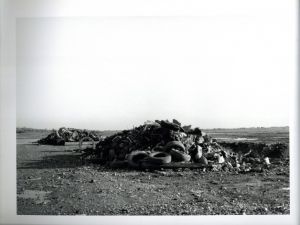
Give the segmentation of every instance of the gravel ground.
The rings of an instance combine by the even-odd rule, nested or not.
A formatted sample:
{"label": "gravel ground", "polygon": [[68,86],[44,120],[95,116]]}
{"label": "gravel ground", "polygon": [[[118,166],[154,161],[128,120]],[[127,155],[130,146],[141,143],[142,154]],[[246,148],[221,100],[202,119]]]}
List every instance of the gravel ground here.
{"label": "gravel ground", "polygon": [[139,171],[119,169],[112,169],[82,161],[77,153],[71,150],[78,148],[78,143],[69,143],[65,146],[52,146],[29,144],[33,140],[31,136],[28,141],[18,140],[17,149],[17,215],[231,215],[246,214],[251,215],[256,214],[290,214],[289,179],[289,166],[288,161],[274,163],[270,169],[260,173],[253,172],[244,174],[233,172],[208,172],[198,169],[147,171]]}

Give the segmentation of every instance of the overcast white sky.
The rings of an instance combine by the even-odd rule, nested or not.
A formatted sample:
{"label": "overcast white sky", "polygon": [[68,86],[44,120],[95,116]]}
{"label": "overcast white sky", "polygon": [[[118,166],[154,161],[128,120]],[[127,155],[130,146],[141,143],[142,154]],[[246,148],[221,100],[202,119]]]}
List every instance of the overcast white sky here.
{"label": "overcast white sky", "polygon": [[39,128],[57,128],[62,126],[92,129],[124,129],[139,125],[148,120],[176,118],[184,124],[191,124],[202,128],[268,126],[288,126],[290,79],[294,71],[294,53],[295,43],[294,29],[289,8],[278,8],[278,3],[274,9],[271,4],[268,11],[262,12],[258,6],[242,12],[211,16],[195,17],[113,17],[61,18],[27,18],[17,20],[17,127],[23,126]]}

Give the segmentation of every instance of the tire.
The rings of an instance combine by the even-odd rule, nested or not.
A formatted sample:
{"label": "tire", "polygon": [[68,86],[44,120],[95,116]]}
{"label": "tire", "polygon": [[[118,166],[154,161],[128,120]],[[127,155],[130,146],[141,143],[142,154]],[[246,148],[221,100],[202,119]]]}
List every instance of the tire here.
{"label": "tire", "polygon": [[84,137],[80,139],[79,144],[79,149],[82,150],[82,147],[83,141],[89,140],[87,141],[92,141],[93,145],[93,149],[95,150],[96,149],[95,142],[92,138],[88,137]]}
{"label": "tire", "polygon": [[140,166],[141,161],[149,156],[149,154],[144,151],[133,151],[135,152],[131,152],[128,157],[128,162],[129,166],[133,167],[134,168],[139,168]]}
{"label": "tire", "polygon": [[208,159],[207,161],[206,157],[202,156],[201,158],[196,161],[196,162],[204,165],[208,165]]}
{"label": "tire", "polygon": [[185,151],[185,146],[181,143],[183,142],[177,141],[171,141],[167,143],[164,148],[164,151],[168,152],[169,150],[173,148],[177,148],[183,151]]}
{"label": "tire", "polygon": [[62,137],[59,132],[60,131],[57,131],[55,132],[57,137],[59,138],[63,138]]}
{"label": "tire", "polygon": [[174,149],[170,149],[170,151],[169,152],[172,157],[172,161],[179,162],[189,162],[191,160],[191,156],[187,154],[186,154]]}
{"label": "tire", "polygon": [[157,165],[161,165],[169,163],[172,161],[172,158],[170,154],[163,152],[154,152],[150,154],[149,157],[146,158],[141,161],[146,162],[148,162],[146,163]]}

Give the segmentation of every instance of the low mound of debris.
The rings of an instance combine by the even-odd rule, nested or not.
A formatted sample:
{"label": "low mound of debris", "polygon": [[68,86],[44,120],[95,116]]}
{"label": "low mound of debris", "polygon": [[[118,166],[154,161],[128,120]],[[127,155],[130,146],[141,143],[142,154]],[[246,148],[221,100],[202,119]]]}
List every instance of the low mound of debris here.
{"label": "low mound of debris", "polygon": [[[253,146],[244,146],[244,144],[237,144],[238,147],[224,144],[220,145],[216,140],[210,137],[197,127],[193,129],[191,125],[187,126],[181,126],[181,123],[174,119],[172,122],[165,120],[156,120],[155,122],[147,121],[145,124],[130,130],[125,130],[108,137],[98,142],[95,149],[88,148],[84,150],[83,157],[92,158],[96,159],[99,163],[108,165],[112,167],[126,167],[148,169],[183,167],[196,168],[209,168],[213,170],[236,170],[240,171],[261,170],[269,167],[270,163],[268,156],[274,151],[268,150],[264,144],[258,144],[258,149],[264,149],[263,154],[255,155],[254,160],[247,160],[254,157],[250,153],[257,152],[252,150]],[[285,145],[280,147],[286,148]]]}
{"label": "low mound of debris", "polygon": [[84,130],[69,128],[62,127],[57,130],[55,130],[50,134],[48,136],[37,141],[37,143],[41,144],[56,145],[65,145],[65,142],[77,142],[83,139],[88,137],[92,139],[94,141],[99,141],[100,139],[96,133],[97,132]]}
{"label": "low mound of debris", "polygon": [[222,147],[231,149],[233,151],[238,154],[249,157],[254,158],[260,158],[264,157],[275,158],[279,158],[283,159],[289,157],[289,148],[288,144],[282,143],[277,143],[267,144],[263,143],[243,142],[221,142],[219,143]]}

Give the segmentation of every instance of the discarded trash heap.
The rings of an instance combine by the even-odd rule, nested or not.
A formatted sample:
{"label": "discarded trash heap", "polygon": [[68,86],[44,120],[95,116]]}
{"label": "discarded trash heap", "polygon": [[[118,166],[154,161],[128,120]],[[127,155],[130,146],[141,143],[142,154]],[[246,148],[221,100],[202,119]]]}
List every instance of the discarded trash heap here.
{"label": "discarded trash heap", "polygon": [[216,160],[220,163],[224,161],[228,154],[216,141],[217,140],[211,138],[198,128],[193,128],[190,126],[181,126],[180,122],[174,119],[172,122],[161,120],[157,120],[154,122],[148,121],[143,125],[130,130],[126,130],[105,138],[97,144],[95,152],[103,163],[114,163],[123,161],[127,161],[130,167],[146,167],[157,166],[170,163],[171,162],[192,162],[207,165],[210,160]]}
{"label": "discarded trash heap", "polygon": [[76,142],[81,140],[82,138],[89,137],[95,141],[99,141],[99,138],[95,132],[91,131],[77,129],[71,128],[67,128],[63,127],[56,130],[55,130],[50,134],[46,137],[38,141],[39,144],[60,145],[65,145],[65,142]]}
{"label": "discarded trash heap", "polygon": [[[268,145],[261,143],[236,143],[228,144],[224,143],[220,144],[214,139],[210,137],[198,128],[192,128],[192,126],[181,126],[181,123],[174,119],[172,122],[165,120],[156,120],[155,122],[147,121],[145,124],[130,130],[125,130],[108,137],[98,142],[94,150],[89,149],[84,153],[85,157],[93,155],[100,163],[107,164],[113,167],[124,166],[135,168],[161,168],[165,166],[179,164],[183,167],[190,165],[209,168],[215,171],[222,170],[253,171],[261,171],[265,168],[269,168],[270,160],[268,157],[280,158],[276,152],[283,150],[288,152],[288,146],[281,143]],[[243,151],[239,151],[242,147]]]}

